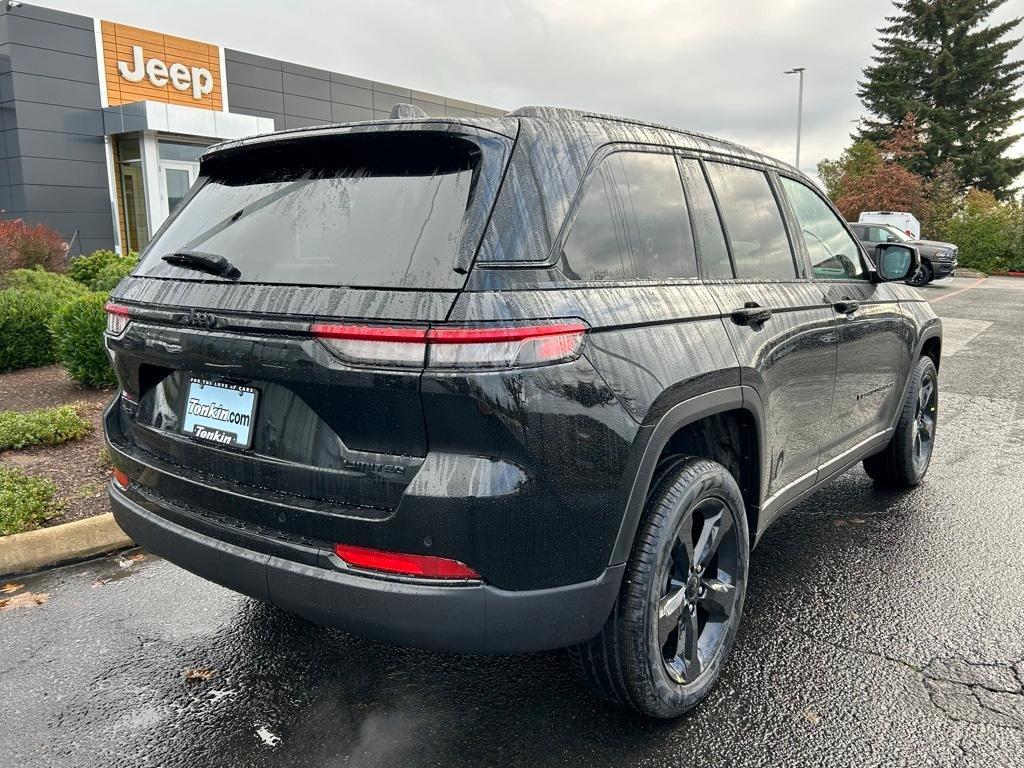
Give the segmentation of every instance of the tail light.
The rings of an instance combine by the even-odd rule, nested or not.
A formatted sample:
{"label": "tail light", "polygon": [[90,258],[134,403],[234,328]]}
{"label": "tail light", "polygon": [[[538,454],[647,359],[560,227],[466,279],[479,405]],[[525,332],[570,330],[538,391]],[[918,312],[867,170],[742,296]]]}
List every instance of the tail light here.
{"label": "tail light", "polygon": [[351,567],[392,574],[428,578],[461,579],[480,579],[480,575],[470,567],[456,560],[439,557],[397,553],[342,544],[335,544],[333,549],[335,554]]}
{"label": "tail light", "polygon": [[109,301],[104,307],[107,317],[107,323],[106,332],[113,336],[119,336],[127,327],[129,323],[129,307],[118,304]]}
{"label": "tail light", "polygon": [[126,489],[130,483],[130,479],[125,472],[117,468],[114,468],[112,473],[115,484],[122,489]]}
{"label": "tail light", "polygon": [[310,328],[310,333],[338,358],[353,364],[373,366],[427,367],[441,369],[496,369],[535,366],[567,361],[579,356],[587,330],[586,325],[578,321],[561,321],[555,323],[503,326],[453,327],[443,326],[427,328],[327,324],[315,323]]}

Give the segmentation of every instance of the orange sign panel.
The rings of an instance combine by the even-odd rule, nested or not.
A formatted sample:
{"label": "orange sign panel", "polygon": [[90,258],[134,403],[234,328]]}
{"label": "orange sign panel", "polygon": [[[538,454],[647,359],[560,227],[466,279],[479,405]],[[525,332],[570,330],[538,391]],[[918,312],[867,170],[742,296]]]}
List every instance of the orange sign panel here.
{"label": "orange sign panel", "polygon": [[108,104],[112,106],[145,100],[163,102],[217,110],[222,110],[220,52],[217,46],[102,20],[101,26]]}

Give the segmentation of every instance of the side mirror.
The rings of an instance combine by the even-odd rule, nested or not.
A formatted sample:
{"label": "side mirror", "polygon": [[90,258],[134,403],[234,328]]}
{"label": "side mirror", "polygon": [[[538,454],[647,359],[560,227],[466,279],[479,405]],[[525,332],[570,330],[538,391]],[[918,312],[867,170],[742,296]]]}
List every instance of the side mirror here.
{"label": "side mirror", "polygon": [[897,243],[883,243],[877,245],[875,251],[875,262],[877,266],[877,273],[883,281],[900,281],[915,273],[920,266],[920,258],[917,248]]}
{"label": "side mirror", "polygon": [[888,235],[886,241],[888,243],[894,243],[899,242],[898,238],[897,238],[893,235]]}

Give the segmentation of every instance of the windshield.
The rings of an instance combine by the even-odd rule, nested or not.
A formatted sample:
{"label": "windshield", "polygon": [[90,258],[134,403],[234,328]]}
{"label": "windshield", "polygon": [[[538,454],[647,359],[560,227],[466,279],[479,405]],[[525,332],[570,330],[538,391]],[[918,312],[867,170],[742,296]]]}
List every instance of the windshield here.
{"label": "windshield", "polygon": [[211,275],[164,262],[165,255],[198,252],[226,258],[240,273],[239,282],[378,287],[461,288],[465,278],[455,271],[464,223],[473,195],[481,150],[474,142],[448,134],[397,131],[311,138],[252,147],[224,157],[214,155],[204,163],[198,189],[148,249],[137,274],[198,280],[211,280]]}
{"label": "windshield", "polygon": [[911,242],[912,238],[907,235],[894,226],[890,225],[886,225],[886,230],[891,233],[901,242]]}

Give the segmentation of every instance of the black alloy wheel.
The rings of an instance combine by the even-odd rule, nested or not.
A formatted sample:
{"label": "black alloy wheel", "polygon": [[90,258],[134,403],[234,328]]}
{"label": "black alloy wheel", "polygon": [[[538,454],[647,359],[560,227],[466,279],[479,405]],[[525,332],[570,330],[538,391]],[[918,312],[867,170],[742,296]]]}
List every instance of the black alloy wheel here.
{"label": "black alloy wheel", "polygon": [[736,615],[738,595],[739,551],[736,526],[729,506],[720,498],[711,495],[693,507],[681,520],[661,568],[663,588],[652,618],[658,647],[668,675],[678,684],[689,684],[697,679],[710,660],[720,653],[730,623]]}
{"label": "black alloy wheel", "polygon": [[617,600],[601,632],[591,640],[568,650],[576,671],[594,691],[613,702],[654,718],[675,718],[694,708],[708,695],[719,678],[736,637],[742,613],[749,560],[749,537],[745,503],[735,478],[724,465],[702,458],[678,455],[661,461],[650,489]]}

